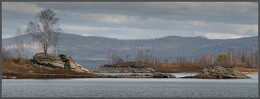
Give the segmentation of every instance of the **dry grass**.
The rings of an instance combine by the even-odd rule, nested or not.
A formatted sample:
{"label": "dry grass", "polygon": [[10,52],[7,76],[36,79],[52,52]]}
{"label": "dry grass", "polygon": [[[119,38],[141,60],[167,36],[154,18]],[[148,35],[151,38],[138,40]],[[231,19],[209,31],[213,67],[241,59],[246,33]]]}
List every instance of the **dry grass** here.
{"label": "dry grass", "polygon": [[258,68],[248,68],[236,66],[234,67],[233,68],[233,69],[247,74],[254,73],[258,73]]}
{"label": "dry grass", "polygon": [[200,66],[200,65],[185,63],[187,64],[182,64],[166,63],[162,63],[161,65],[156,67],[155,70],[159,72],[169,73],[176,72],[196,72],[201,70],[205,67],[204,66]]}
{"label": "dry grass", "polygon": [[18,78],[88,78],[97,77],[97,75],[90,73],[78,73],[66,70],[60,69],[53,69],[41,66],[33,66],[32,62],[30,60],[26,59],[20,59],[12,58],[6,59],[8,58],[2,58],[3,62],[3,66],[2,68],[3,72],[2,75],[7,77],[14,76]]}
{"label": "dry grass", "polygon": [[[176,64],[178,63],[163,62],[165,63],[160,64],[160,65],[155,67],[154,69],[158,72],[170,73],[183,72],[198,72],[204,69],[206,66],[196,64],[188,63]],[[246,67],[243,65],[236,64],[238,65],[234,66],[233,65],[233,69],[241,72],[248,73],[258,73],[258,68],[252,68]],[[253,66],[256,67],[258,66]]]}

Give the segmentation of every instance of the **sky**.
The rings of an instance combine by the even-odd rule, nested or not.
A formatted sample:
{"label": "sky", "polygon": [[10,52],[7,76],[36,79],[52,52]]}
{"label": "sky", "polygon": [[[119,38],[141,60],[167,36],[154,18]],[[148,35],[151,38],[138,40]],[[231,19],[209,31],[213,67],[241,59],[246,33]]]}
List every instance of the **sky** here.
{"label": "sky", "polygon": [[86,36],[98,36],[122,39],[148,39],[169,36],[174,36],[191,37],[200,36],[212,39],[228,39],[245,37],[258,36],[258,2],[68,2],[2,2],[2,39],[15,36],[16,28],[20,27],[22,31],[25,31],[28,21],[37,21],[36,14],[45,9],[50,9],[54,11],[59,19],[59,24],[62,32]]}

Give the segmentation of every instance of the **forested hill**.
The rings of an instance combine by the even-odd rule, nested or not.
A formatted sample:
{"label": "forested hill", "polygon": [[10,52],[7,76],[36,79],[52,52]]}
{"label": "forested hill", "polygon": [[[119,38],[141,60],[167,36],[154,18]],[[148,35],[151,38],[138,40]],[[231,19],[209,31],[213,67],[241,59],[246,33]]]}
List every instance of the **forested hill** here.
{"label": "forested hill", "polygon": [[[93,36],[83,36],[72,34],[62,33],[61,37],[62,39],[59,45],[58,53],[71,54],[74,58],[79,59],[106,59],[107,52],[110,50],[115,50],[118,56],[124,58],[127,54],[131,57],[134,58],[138,51],[142,51],[149,50],[155,55],[162,58],[181,57],[192,57],[197,55],[210,54],[216,54],[229,52],[227,51],[231,49],[238,51],[241,50],[247,51],[251,51],[253,47],[258,48],[258,36],[241,38],[237,39],[233,39],[221,40],[223,39],[213,40],[202,37],[187,37],[171,36],[153,39],[137,40],[120,40],[112,38],[99,37]],[[22,36],[23,42],[27,45],[25,49],[25,53],[27,57],[32,57],[33,54],[41,50],[36,50],[35,46],[31,46],[33,41],[28,34]],[[14,53],[15,46],[15,37],[10,38],[2,39],[2,47],[8,51]],[[53,49],[51,49],[51,53],[55,53]]]}

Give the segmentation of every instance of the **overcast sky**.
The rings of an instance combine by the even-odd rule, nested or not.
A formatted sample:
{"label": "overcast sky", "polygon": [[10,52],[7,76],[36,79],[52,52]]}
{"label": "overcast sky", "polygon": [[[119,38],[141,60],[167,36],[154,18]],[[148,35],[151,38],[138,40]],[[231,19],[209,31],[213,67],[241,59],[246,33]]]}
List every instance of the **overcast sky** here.
{"label": "overcast sky", "polygon": [[24,2],[19,3],[15,2],[2,2],[2,21],[3,19],[2,28],[2,37],[6,38],[14,36],[16,31],[16,27],[20,27],[24,31],[28,22],[31,21],[37,21],[36,14],[45,9],[52,9],[56,13],[60,20],[58,21],[63,32],[68,33],[86,36],[99,36],[123,39],[145,39],[169,36],[181,36],[188,37],[201,36],[213,39],[221,39],[236,38],[252,36],[258,36],[258,4],[250,2],[227,2],[223,3],[209,2],[159,2],[126,2],[122,3],[116,2],[108,2],[104,3],[100,2],[80,2],[76,3],[70,2],[71,3],[61,2],[57,3],[53,2],[48,3]]}

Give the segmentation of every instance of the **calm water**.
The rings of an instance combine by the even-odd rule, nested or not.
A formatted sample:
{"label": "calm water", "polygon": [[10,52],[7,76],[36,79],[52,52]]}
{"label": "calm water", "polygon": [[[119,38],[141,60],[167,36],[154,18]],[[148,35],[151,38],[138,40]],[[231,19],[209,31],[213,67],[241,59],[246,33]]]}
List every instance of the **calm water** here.
{"label": "calm water", "polygon": [[[110,78],[72,79],[52,79],[47,80],[25,79],[21,80],[13,79],[6,79],[2,80],[2,96],[5,97],[258,97],[258,74],[250,74],[251,79],[237,79],[219,80],[213,79],[209,80],[205,79],[184,79],[180,78],[158,79],[151,79],[153,78],[146,79],[142,78],[138,79],[126,78]],[[192,75],[188,73],[182,74],[174,74],[178,77],[189,75]]]}

